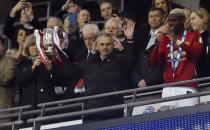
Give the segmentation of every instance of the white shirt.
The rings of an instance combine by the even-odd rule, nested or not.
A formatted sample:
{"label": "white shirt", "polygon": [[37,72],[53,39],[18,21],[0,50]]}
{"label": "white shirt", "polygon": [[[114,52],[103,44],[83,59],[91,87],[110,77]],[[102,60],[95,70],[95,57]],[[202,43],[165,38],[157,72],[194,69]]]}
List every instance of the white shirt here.
{"label": "white shirt", "polygon": [[147,50],[152,46],[155,44],[156,35],[158,31],[158,29],[154,31],[151,30],[150,33],[151,37],[148,43],[146,48]]}

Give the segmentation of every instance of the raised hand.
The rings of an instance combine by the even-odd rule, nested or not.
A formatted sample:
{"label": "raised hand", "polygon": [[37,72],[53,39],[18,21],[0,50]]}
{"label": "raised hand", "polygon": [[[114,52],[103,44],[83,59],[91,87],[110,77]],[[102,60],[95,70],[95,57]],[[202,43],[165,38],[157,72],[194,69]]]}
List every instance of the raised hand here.
{"label": "raised hand", "polygon": [[46,69],[49,71],[52,70],[52,61],[48,58],[46,56],[47,61],[45,65],[44,63]]}
{"label": "raised hand", "polygon": [[10,13],[11,18],[12,17],[15,17],[16,13],[26,7],[27,3],[27,1],[25,0],[20,0],[12,9]]}
{"label": "raised hand", "polygon": [[26,13],[30,19],[31,21],[33,18],[33,12],[32,7],[32,3],[28,2],[27,1],[26,6],[27,7],[23,8]]}
{"label": "raised hand", "polygon": [[67,0],[65,4],[63,5],[62,9],[65,10],[68,8],[68,4],[69,4],[71,0]]}
{"label": "raised hand", "polygon": [[146,87],[147,86],[145,80],[143,79],[138,82],[138,86],[139,88]]}
{"label": "raised hand", "polygon": [[37,56],[35,59],[35,60],[32,66],[32,71],[33,71],[39,66],[42,64],[42,60],[40,56]]}
{"label": "raised hand", "polygon": [[131,20],[126,20],[126,27],[124,31],[124,33],[127,39],[133,39],[133,37],[135,26],[135,22]]}

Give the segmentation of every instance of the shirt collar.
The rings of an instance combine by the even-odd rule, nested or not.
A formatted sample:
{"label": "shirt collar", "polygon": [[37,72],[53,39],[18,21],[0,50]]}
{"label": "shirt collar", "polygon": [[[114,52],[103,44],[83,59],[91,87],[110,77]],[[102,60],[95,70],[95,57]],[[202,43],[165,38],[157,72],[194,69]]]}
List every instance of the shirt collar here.
{"label": "shirt collar", "polygon": [[149,35],[150,33],[150,35],[155,34],[156,35],[158,31],[158,29],[157,29],[153,31],[152,30],[151,28]]}

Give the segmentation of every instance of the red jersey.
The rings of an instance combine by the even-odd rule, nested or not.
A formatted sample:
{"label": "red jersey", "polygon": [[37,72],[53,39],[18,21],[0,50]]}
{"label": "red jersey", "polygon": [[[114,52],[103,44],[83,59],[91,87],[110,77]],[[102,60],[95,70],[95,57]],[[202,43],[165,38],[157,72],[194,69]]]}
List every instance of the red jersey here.
{"label": "red jersey", "polygon": [[[188,80],[195,78],[196,74],[195,65],[196,61],[202,54],[203,47],[202,42],[202,40],[199,33],[193,32],[186,32],[186,34],[184,38],[183,42],[184,43],[179,46],[176,44],[172,44],[169,37],[167,36],[163,36],[161,37],[159,42],[159,46],[156,46],[153,50],[150,57],[150,62],[152,66],[156,65],[156,64],[161,58],[165,58],[164,75],[163,73],[164,82],[167,83],[175,82],[179,81]],[[177,65],[174,70],[174,66],[172,62],[172,56],[176,58],[177,57],[178,64]],[[181,34],[177,36],[177,41],[179,41],[179,42],[183,39],[183,35]],[[188,85],[186,86],[196,87],[198,83],[190,83],[185,85]]]}

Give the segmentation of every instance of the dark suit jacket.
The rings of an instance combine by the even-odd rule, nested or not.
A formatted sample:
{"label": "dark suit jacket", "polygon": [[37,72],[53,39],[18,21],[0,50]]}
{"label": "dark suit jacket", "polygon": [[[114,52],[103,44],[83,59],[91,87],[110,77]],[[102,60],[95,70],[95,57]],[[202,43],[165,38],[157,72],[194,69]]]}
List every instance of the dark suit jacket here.
{"label": "dark suit jacket", "polygon": [[138,29],[136,34],[135,36],[137,43],[137,59],[135,68],[132,75],[132,81],[134,86],[137,87],[138,83],[140,80],[144,79],[147,85],[148,86],[162,83],[163,81],[163,64],[162,62],[154,68],[151,67],[149,63],[149,57],[153,48],[153,46],[146,50],[146,48],[150,39],[150,27],[147,25],[141,25]]}
{"label": "dark suit jacket", "polygon": [[[111,92],[120,91],[120,90],[127,89],[129,85],[128,72],[128,68],[130,68],[130,58],[132,51],[129,49],[125,50],[127,51],[121,53],[114,51],[105,59],[103,60],[102,61],[98,52],[84,61],[78,64],[77,63],[75,68],[71,67],[72,71],[75,71],[70,74],[74,74],[75,77],[80,77],[77,75],[79,75],[84,78],[85,82],[85,96]],[[123,95],[115,95],[117,96],[113,96],[101,98],[85,101],[85,109],[97,108],[102,107],[114,105],[123,103]],[[109,118],[118,117],[123,115],[123,111],[114,111],[107,113],[102,113],[96,114],[90,118],[92,118],[97,117],[102,119],[107,118],[105,119]],[[133,44],[129,44],[128,47],[129,45],[132,49]],[[89,118],[88,116],[86,119]]]}
{"label": "dark suit jacket", "polygon": [[154,67],[152,67],[149,63],[149,59],[151,52],[153,48],[152,46],[149,50],[144,49],[140,54],[136,66],[132,75],[132,80],[134,85],[137,87],[139,81],[143,79],[145,80],[147,86],[156,85],[154,84],[159,84],[163,83],[163,62],[160,62],[159,64]]}

